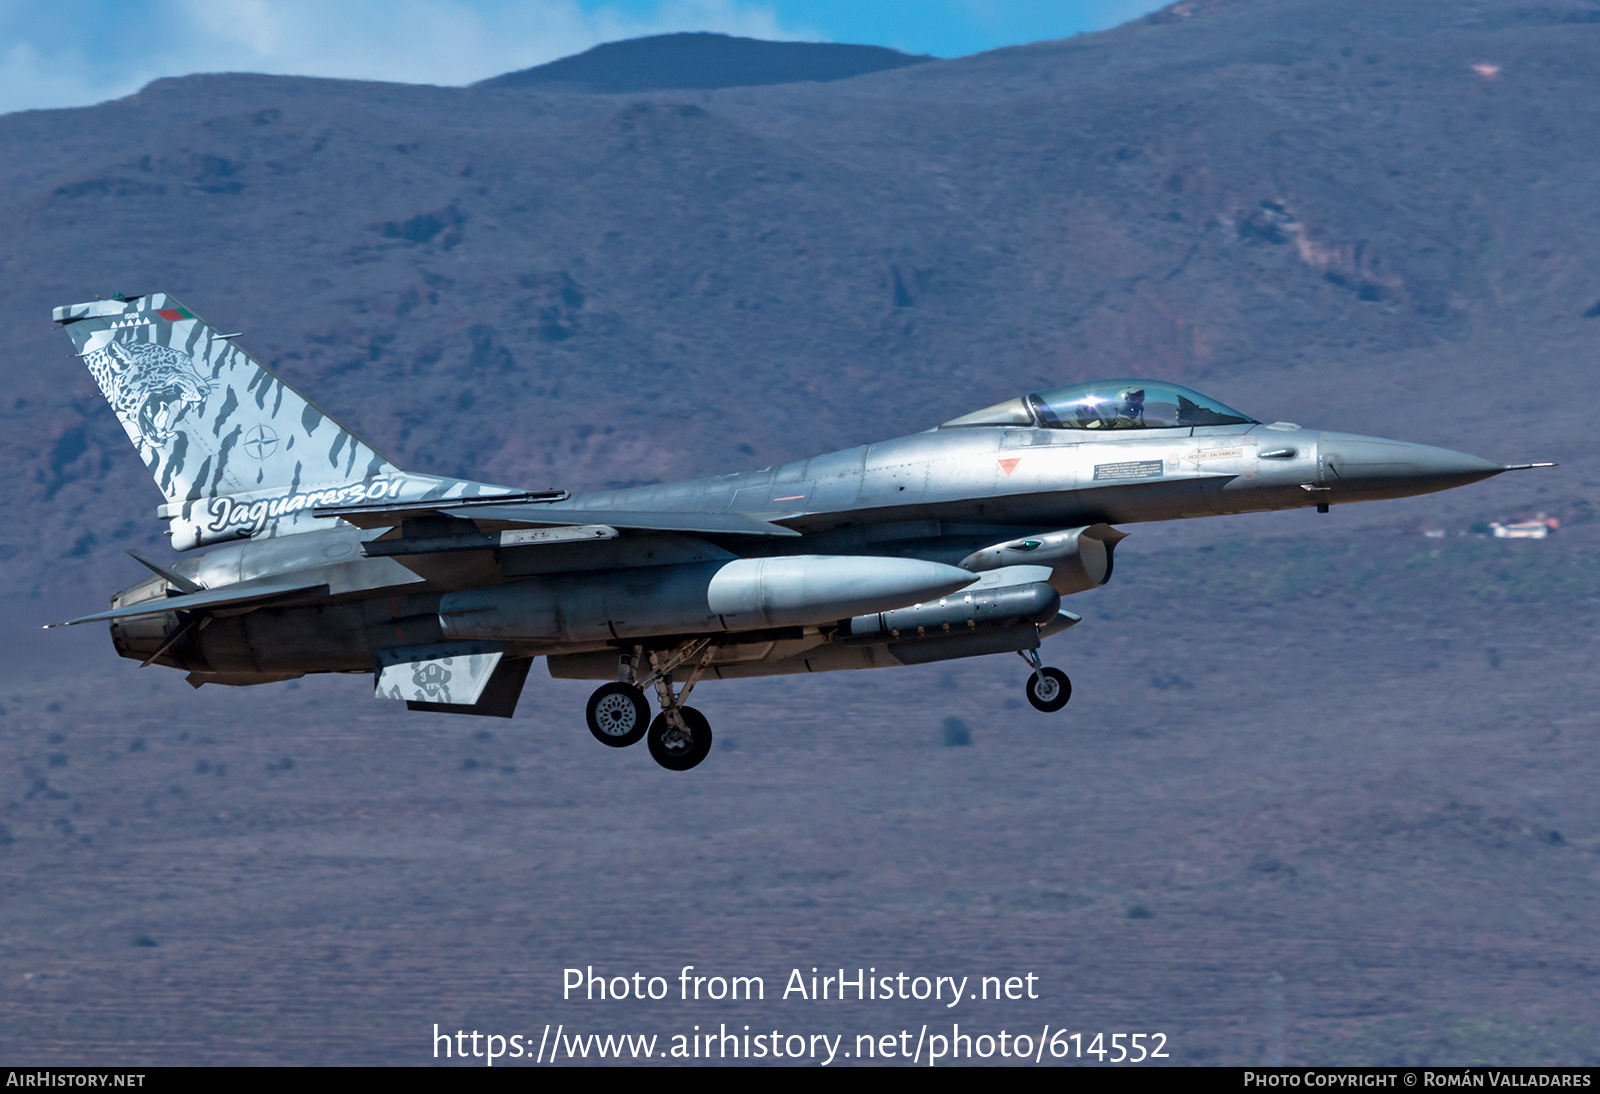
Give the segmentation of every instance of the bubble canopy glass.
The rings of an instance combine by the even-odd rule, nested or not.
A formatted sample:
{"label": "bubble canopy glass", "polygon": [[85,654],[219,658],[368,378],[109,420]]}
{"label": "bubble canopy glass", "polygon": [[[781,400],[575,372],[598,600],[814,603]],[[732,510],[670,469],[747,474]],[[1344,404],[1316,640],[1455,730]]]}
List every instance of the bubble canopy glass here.
{"label": "bubble canopy glass", "polygon": [[989,425],[1007,425],[1057,429],[1116,430],[1255,424],[1254,419],[1190,389],[1163,381],[1132,379],[1113,379],[1081,383],[1027,395],[945,422],[940,428]]}

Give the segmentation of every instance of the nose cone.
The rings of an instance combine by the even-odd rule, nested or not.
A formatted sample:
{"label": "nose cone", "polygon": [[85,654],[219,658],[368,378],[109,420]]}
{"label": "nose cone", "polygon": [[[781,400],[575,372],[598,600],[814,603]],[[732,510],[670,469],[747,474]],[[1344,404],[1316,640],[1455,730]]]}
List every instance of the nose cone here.
{"label": "nose cone", "polygon": [[1318,441],[1319,482],[1337,495],[1358,495],[1363,499],[1405,497],[1453,488],[1486,479],[1507,470],[1506,466],[1468,454],[1437,447],[1347,434],[1323,433]]}

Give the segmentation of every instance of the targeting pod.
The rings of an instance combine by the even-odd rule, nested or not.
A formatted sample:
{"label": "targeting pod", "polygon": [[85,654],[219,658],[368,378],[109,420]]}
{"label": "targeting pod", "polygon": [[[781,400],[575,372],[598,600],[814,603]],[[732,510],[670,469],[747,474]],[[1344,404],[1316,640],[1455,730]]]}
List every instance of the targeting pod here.
{"label": "targeting pod", "polygon": [[1028,623],[1037,626],[1054,621],[1060,609],[1061,594],[1045,581],[985,588],[977,586],[909,607],[851,618],[841,622],[835,641],[875,642],[898,641],[944,634],[967,633],[980,629]]}
{"label": "targeting pod", "polygon": [[961,568],[977,573],[1018,565],[1050,567],[1049,584],[1063,596],[1105,585],[1112,574],[1114,549],[1127,534],[1103,523],[1051,532],[1009,541],[982,549],[969,555],[959,563]]}

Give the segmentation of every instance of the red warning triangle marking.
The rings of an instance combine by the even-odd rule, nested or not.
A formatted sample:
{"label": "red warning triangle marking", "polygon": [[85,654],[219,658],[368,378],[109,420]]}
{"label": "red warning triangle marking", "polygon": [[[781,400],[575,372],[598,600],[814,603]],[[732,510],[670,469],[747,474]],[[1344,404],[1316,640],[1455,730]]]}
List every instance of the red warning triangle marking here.
{"label": "red warning triangle marking", "polygon": [[997,463],[1009,478],[1021,461],[1020,457],[1014,458],[998,459]]}

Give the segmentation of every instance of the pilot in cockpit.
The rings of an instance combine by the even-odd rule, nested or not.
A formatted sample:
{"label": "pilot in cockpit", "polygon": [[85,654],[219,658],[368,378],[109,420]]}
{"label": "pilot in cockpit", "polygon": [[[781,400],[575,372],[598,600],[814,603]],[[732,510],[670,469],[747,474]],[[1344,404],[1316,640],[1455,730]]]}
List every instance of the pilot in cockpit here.
{"label": "pilot in cockpit", "polygon": [[1111,428],[1144,428],[1145,391],[1142,387],[1124,389],[1119,395],[1117,401],[1118,414],[1111,424]]}
{"label": "pilot in cockpit", "polygon": [[1079,428],[1096,429],[1121,429],[1144,428],[1145,399],[1146,393],[1144,387],[1131,387],[1120,390],[1114,401],[1101,399],[1097,404],[1089,399],[1079,404],[1077,417]]}
{"label": "pilot in cockpit", "polygon": [[941,428],[988,425],[1027,426],[1043,429],[1104,430],[1136,430],[1256,424],[1254,419],[1187,388],[1164,381],[1126,378],[1080,383],[1026,395],[947,422]]}

